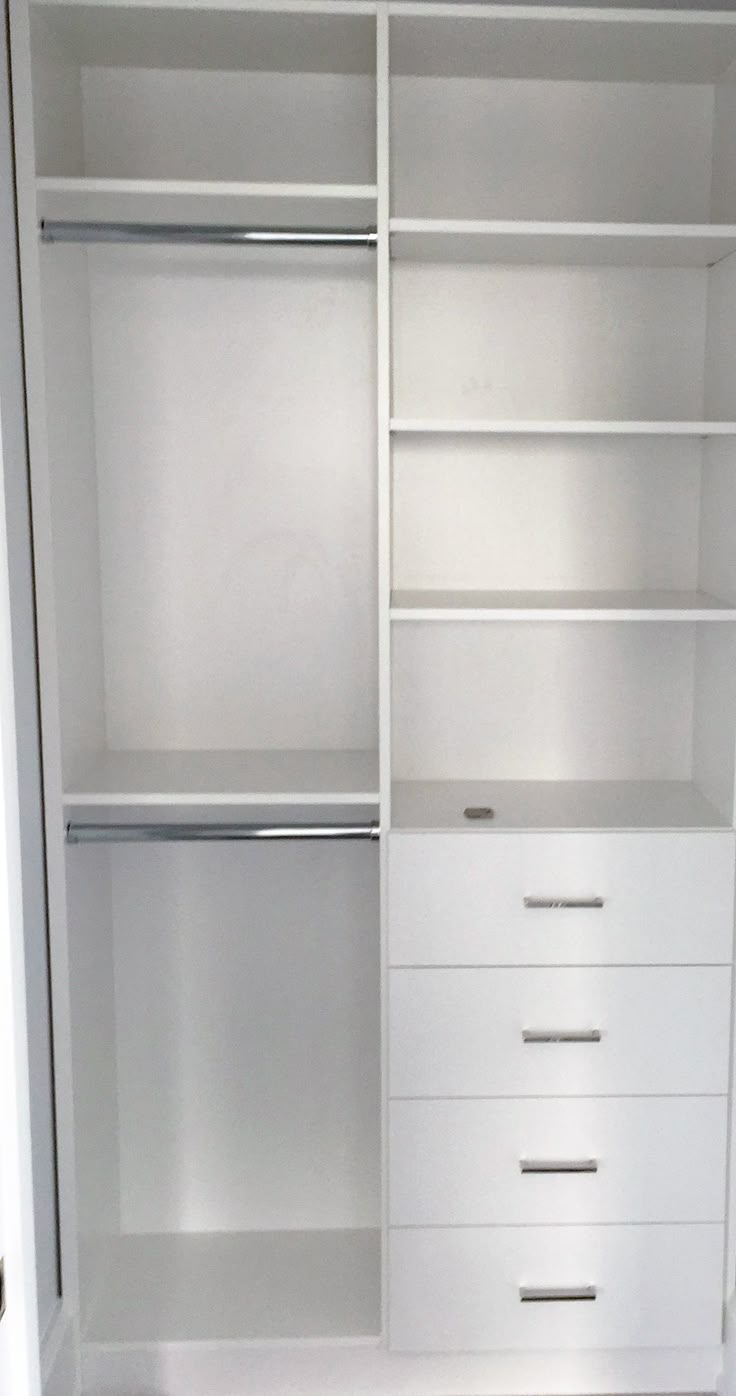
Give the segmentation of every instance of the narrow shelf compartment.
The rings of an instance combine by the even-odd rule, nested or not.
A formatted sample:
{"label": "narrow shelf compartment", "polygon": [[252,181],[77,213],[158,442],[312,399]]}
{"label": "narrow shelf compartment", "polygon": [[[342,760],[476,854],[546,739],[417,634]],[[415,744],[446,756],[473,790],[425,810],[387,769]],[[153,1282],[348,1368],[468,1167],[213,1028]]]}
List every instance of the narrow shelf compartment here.
{"label": "narrow shelf compartment", "polygon": [[223,181],[73,177],[39,177],[36,182],[38,219],[154,223],[217,224],[227,226],[275,226],[295,230],[314,226],[322,228],[362,228],[376,223],[376,186],[371,184],[252,183]]}
{"label": "narrow shelf compartment", "polygon": [[368,1229],[348,1231],[294,1231],[238,1233],[181,1233],[123,1236],[110,1241],[106,1283],[83,1339],[86,1344],[218,1341],[254,1341],[266,1343],[328,1341],[377,1342],[380,1331],[380,1233]]}
{"label": "narrow shelf compartment", "polygon": [[567,222],[393,218],[390,223],[392,257],[398,260],[465,262],[492,262],[505,264],[682,267],[707,268],[736,251],[736,225]]}
{"label": "narrow shelf compartment", "polygon": [[214,751],[109,751],[101,753],[81,769],[64,794],[66,806],[129,807],[151,806],[162,807],[253,805],[264,806],[347,805],[378,803],[378,755],[371,751]]}
{"label": "narrow shelf compartment", "polygon": [[[409,830],[487,832],[515,829],[554,830],[616,829],[689,829],[728,828],[732,826],[691,782],[683,781],[399,781],[394,784],[392,798],[392,828]],[[490,807],[494,812],[492,819],[468,819],[464,809]]]}
{"label": "narrow shelf compartment", "polygon": [[552,435],[629,436],[666,435],[704,437],[736,435],[736,421],[618,420],[519,420],[404,418],[393,417],[390,423],[391,433],[398,435],[425,435],[442,436],[465,435]]}
{"label": "narrow shelf compartment", "polygon": [[642,591],[482,591],[403,590],[393,592],[391,614],[395,621],[499,620],[610,621],[736,621],[736,606],[699,591],[660,590]]}

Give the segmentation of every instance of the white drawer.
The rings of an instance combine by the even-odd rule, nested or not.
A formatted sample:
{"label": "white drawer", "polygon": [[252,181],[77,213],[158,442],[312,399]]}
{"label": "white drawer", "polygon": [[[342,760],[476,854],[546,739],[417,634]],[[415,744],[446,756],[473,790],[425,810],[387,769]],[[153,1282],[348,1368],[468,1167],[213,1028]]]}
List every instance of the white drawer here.
{"label": "white drawer", "polygon": [[[719,1225],[617,1227],[506,1227],[391,1230],[390,1237],[390,1348],[399,1351],[458,1351],[705,1347],[721,1342],[723,1227]],[[596,1298],[522,1303],[520,1289],[580,1290],[593,1286]]]}
{"label": "white drawer", "polygon": [[722,1222],[725,1214],[727,1102],[725,1097],[504,1100],[396,1100],[390,1105],[390,1221],[398,1226],[577,1223]]}
{"label": "white drawer", "polygon": [[[735,844],[728,832],[607,834],[392,834],[389,845],[389,935],[391,964],[507,964],[730,963],[732,956]],[[541,901],[603,901],[600,907],[540,907],[525,905],[525,898]]]}
{"label": "white drawer", "polygon": [[[397,1097],[528,1096],[718,1094],[727,1091],[729,1050],[730,970],[724,967],[568,968],[553,969],[393,969],[390,973],[390,1094]],[[525,1033],[582,1035],[600,1033],[599,1041],[526,1041]]]}

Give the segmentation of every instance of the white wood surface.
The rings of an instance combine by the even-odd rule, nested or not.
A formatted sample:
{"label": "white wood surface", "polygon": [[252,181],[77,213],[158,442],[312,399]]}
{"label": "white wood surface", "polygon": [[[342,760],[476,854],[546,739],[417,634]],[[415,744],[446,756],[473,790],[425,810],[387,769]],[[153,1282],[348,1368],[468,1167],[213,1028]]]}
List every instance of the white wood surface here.
{"label": "white wood surface", "polygon": [[375,224],[375,185],[237,183],[215,180],[133,179],[49,176],[36,180],[38,219],[194,223],[298,228],[313,225],[320,227],[365,227]]}
{"label": "white wood surface", "polygon": [[392,66],[395,73],[588,81],[595,80],[645,81],[703,83],[723,75],[736,55],[736,36],[733,16],[721,13],[689,14],[627,11],[624,7],[606,11],[590,6],[577,9],[557,5],[547,10],[531,4],[515,6],[466,4],[406,4],[401,0],[392,6]]}
{"label": "white wood surface", "polygon": [[660,224],[572,223],[417,218],[392,218],[391,223],[391,251],[396,260],[471,262],[495,261],[511,264],[572,265],[710,266],[736,250],[736,228],[727,226]]}
{"label": "white wood surface", "polygon": [[178,806],[231,804],[286,805],[378,803],[377,753],[366,751],[250,751],[105,751],[81,767],[65,792],[65,803],[115,808],[123,805]]}
{"label": "white wood surface", "polygon": [[527,1396],[531,1390],[541,1396],[607,1396],[612,1391],[631,1391],[657,1396],[664,1391],[675,1393],[715,1390],[722,1363],[721,1346],[704,1349],[626,1350],[442,1355],[414,1355],[409,1363],[382,1349],[365,1346],[257,1347],[247,1344],[201,1345],[185,1343],[162,1346],[90,1346],[84,1350],[83,1363],[86,1389],[93,1392],[112,1388],[117,1396],[140,1396],[142,1381],[160,1396],[178,1396],[183,1389],[191,1396],[232,1396],[232,1390],[249,1386],[261,1396],[280,1396],[291,1388],[321,1396],[345,1396],[346,1391],[380,1392],[382,1396],[503,1396]]}
{"label": "white wood surface", "polygon": [[[736,504],[732,499],[728,441],[705,449],[699,441],[683,437],[617,437],[453,435],[428,437],[395,435],[393,446],[393,584],[396,589],[583,590],[696,589],[700,550],[703,569],[701,588],[715,596],[736,597],[733,579],[725,567],[705,571],[715,548],[709,532],[698,528],[701,511],[716,520],[723,537],[722,558],[730,558],[729,520]],[[725,452],[717,481],[703,462],[704,450]]]}
{"label": "white wood surface", "polygon": [[[616,82],[610,64],[606,82],[529,79],[519,72],[497,81],[395,75],[392,84],[393,215],[411,218],[580,221],[635,223],[711,223],[710,211],[714,94],[711,86]],[[547,59],[560,52],[561,25],[546,39]],[[610,60],[609,35],[590,44]]]}
{"label": "white wood surface", "polygon": [[391,431],[397,434],[469,435],[474,434],[523,435],[558,435],[671,436],[696,436],[704,438],[721,435],[736,436],[736,421],[678,420],[594,420],[590,419],[546,420],[533,418],[496,420],[478,417],[437,418],[417,417],[392,417]]}
{"label": "white wood surface", "polygon": [[511,266],[396,262],[393,277],[393,412],[398,419],[517,420],[688,420],[729,415],[703,410],[708,274],[705,270],[676,268]]}
{"label": "white wood surface", "polygon": [[[728,1053],[731,973],[726,967],[579,968],[392,969],[390,985],[391,1057],[391,1093],[393,1097],[427,1097],[724,1094],[728,1088]],[[523,1030],[601,1030],[600,1042],[542,1044],[523,1042]]]}
{"label": "white wood surface", "polygon": [[375,381],[374,268],[366,253],[268,250],[243,261],[238,250],[94,249],[90,259],[102,604],[105,639],[106,744],[113,749],[367,749],[377,742],[375,583],[375,417],[371,393]]}
{"label": "white wood surface", "polygon": [[568,620],[572,621],[621,620],[648,621],[731,621],[736,619],[736,609],[728,602],[702,592],[665,591],[617,592],[503,591],[447,591],[429,590],[393,591],[391,613],[394,620],[414,621],[481,620]]}
{"label": "white wood surface", "polygon": [[[495,838],[393,834],[390,839],[389,886],[389,938],[392,965],[730,964],[732,958],[734,890],[734,838],[730,833],[671,834],[498,834]],[[530,909],[524,905],[527,897],[558,900],[601,898],[601,908]]]}
{"label": "white wood surface", "polygon": [[[69,849],[69,855],[110,856],[112,872],[118,1132],[120,1178],[119,1217],[122,1230],[136,1233],[359,1229],[377,1227],[380,1214],[380,1129],[378,849],[367,843],[293,845],[209,843]],[[101,938],[109,949],[110,929]]]}
{"label": "white wood surface", "polygon": [[[512,780],[531,781],[692,780],[696,625],[529,621],[519,625],[513,621],[454,623],[450,621],[393,627],[393,713],[394,775],[397,780]],[[726,644],[731,626],[716,626],[722,644]]]}
{"label": "white wood surface", "polygon": [[179,1233],[122,1235],[109,1246],[106,1284],[85,1335],[86,1343],[168,1343],[177,1341],[230,1343],[234,1341],[304,1343],[346,1341],[357,1343],[377,1340],[380,1324],[380,1234],[373,1230],[278,1231],[272,1232]]}
{"label": "white wood surface", "polygon": [[[392,822],[395,829],[464,831],[470,838],[508,829],[535,830],[565,830],[615,829],[645,830],[731,828],[733,818],[713,805],[693,783],[685,781],[562,781],[442,781],[394,781]],[[465,818],[464,811],[467,806],[491,806],[495,817],[483,825],[483,833],[478,835],[476,826]]]}
{"label": "white wood surface", "polygon": [[[391,1105],[391,1221],[393,1226],[542,1225],[690,1222],[724,1222],[727,1108],[726,1098],[681,1098],[674,1099],[496,1100],[393,1101]],[[523,1160],[556,1164],[594,1160],[598,1171],[585,1173],[521,1173]],[[565,1237],[561,1233],[558,1246],[564,1251]]]}
{"label": "white wood surface", "polygon": [[[398,1352],[445,1351],[465,1352],[492,1349],[539,1350],[608,1347],[690,1347],[717,1342],[721,1331],[721,1283],[723,1228],[717,1225],[608,1227],[436,1228],[391,1231],[391,1349]],[[519,1285],[596,1285],[599,1292],[593,1303],[521,1304]]]}

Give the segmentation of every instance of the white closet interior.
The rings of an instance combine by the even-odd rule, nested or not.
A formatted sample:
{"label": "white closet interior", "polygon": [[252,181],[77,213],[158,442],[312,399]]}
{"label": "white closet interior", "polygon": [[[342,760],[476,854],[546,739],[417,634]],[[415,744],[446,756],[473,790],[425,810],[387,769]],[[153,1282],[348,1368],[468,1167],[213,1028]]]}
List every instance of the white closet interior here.
{"label": "white closet interior", "polygon": [[[633,1352],[634,1391],[700,1390],[719,1352],[726,1203],[736,731],[736,16],[367,0],[14,0],[14,64],[57,1035],[72,1064],[60,1087],[65,1265],[78,1241],[81,1339],[94,1373],[114,1354],[200,1344],[297,1351],[287,1380],[250,1371],[248,1390],[333,1393],[306,1365],[322,1347],[330,1382],[386,1396],[610,1390],[612,1366],[574,1368],[578,1350],[672,1349],[659,1367]],[[534,1083],[502,1043],[508,1015],[572,1017],[589,993],[630,1045],[612,1066]],[[513,891],[495,922],[487,907],[520,879],[522,863],[615,902],[613,931],[539,940],[523,959]],[[594,1131],[613,1155],[594,1207],[561,1184],[551,1209],[492,1149],[482,1173],[473,1141],[548,1139],[557,1128],[562,1153]],[[610,1263],[611,1305],[547,1310],[537,1330],[497,1269],[552,1272],[558,1222],[568,1228],[567,1283]],[[228,841],[210,837],[217,824],[354,826],[377,835],[379,839]],[[650,1131],[680,1156],[661,1192],[651,1158],[632,1189],[620,1143]],[[503,1347],[573,1354],[550,1370],[470,1365]],[[130,824],[211,830],[189,841],[105,839],[105,826]],[[380,1350],[459,1354],[457,1366],[412,1367]],[[669,1023],[682,1023],[683,1075],[670,1084]],[[685,1277],[666,1311],[660,1281],[680,1259]],[[280,231],[280,246],[232,242],[242,229]],[[331,1367],[337,1348],[375,1365]],[[73,828],[88,823],[104,836],[76,843]],[[615,897],[653,885],[645,906]],[[657,1232],[643,1259],[636,1228]]]}
{"label": "white closet interior", "polygon": [[[41,295],[64,787],[66,818],[285,822],[375,818],[377,805],[375,259],[370,249],[48,245],[41,248]],[[378,854],[369,844],[70,845],[67,856],[83,1335],[90,1342],[376,1338],[380,1330],[380,1188]],[[375,225],[375,19],[369,14],[278,14],[38,6],[32,14],[37,187],[41,216],[285,226]]]}

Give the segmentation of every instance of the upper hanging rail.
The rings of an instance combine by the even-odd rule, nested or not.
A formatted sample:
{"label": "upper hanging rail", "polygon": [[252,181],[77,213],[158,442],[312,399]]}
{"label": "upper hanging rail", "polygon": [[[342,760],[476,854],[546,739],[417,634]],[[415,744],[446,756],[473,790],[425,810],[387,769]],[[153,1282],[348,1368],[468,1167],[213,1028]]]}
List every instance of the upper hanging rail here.
{"label": "upper hanging rail", "polygon": [[202,245],[212,244],[227,245],[337,247],[372,248],[377,244],[377,229],[314,228],[300,229],[216,225],[56,220],[43,218],[40,223],[40,237],[44,243],[104,243]]}
{"label": "upper hanging rail", "polygon": [[379,823],[353,824],[322,824],[312,823],[283,825],[271,824],[219,823],[80,823],[72,821],[66,824],[66,843],[139,842],[147,843],[172,842],[275,840],[283,841],[292,840],[376,840],[381,836]]}

